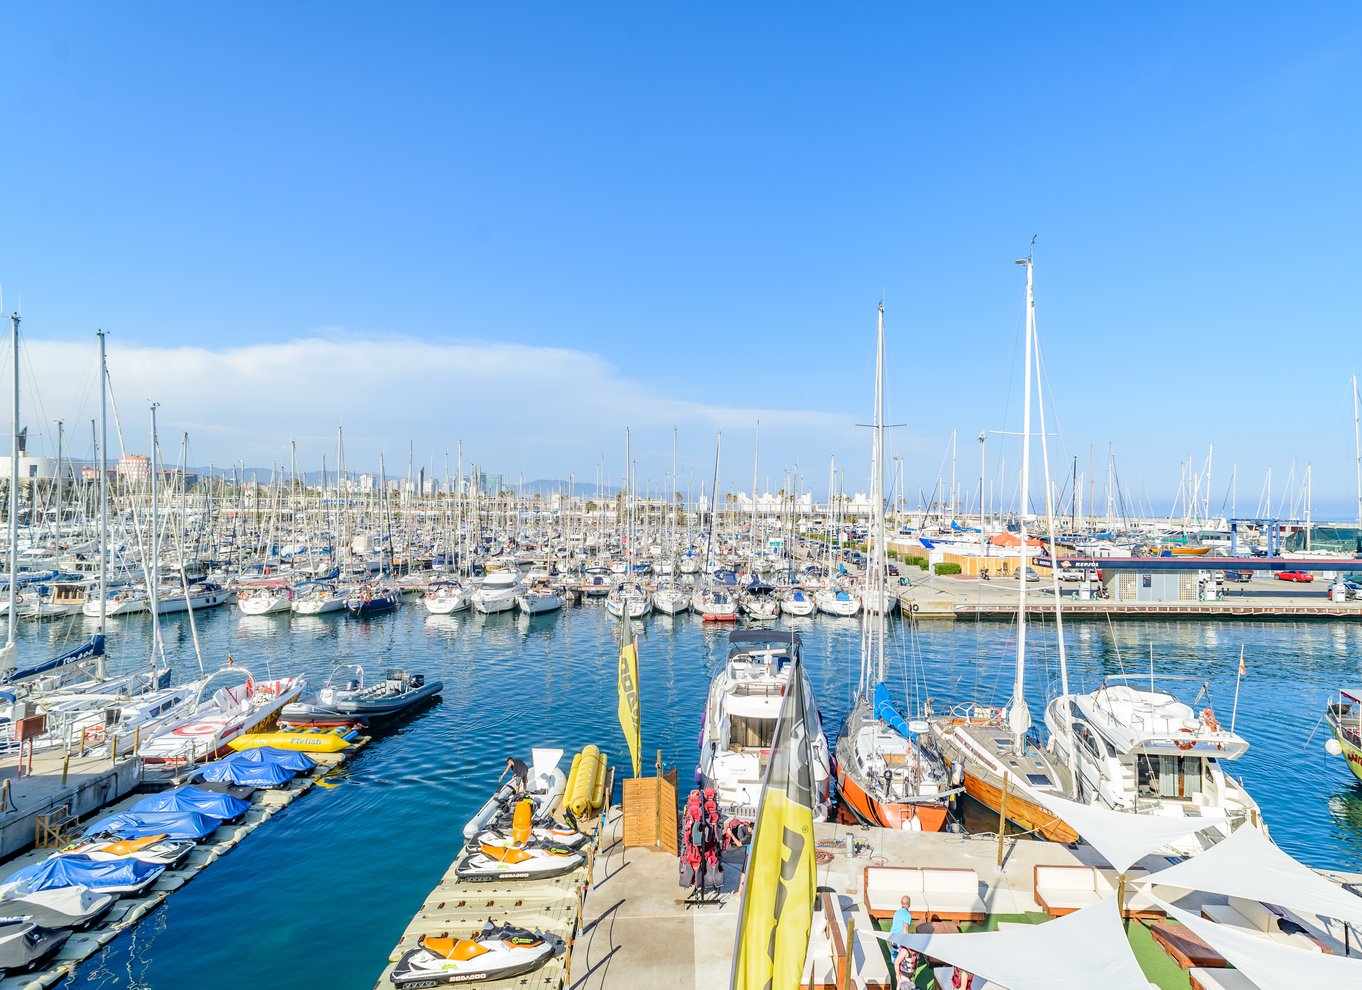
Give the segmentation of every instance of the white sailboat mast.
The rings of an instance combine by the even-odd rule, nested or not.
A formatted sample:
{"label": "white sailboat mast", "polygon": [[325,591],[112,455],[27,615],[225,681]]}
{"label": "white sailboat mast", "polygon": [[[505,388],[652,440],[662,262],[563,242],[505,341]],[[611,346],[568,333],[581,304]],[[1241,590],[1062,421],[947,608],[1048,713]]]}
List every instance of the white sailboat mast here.
{"label": "white sailboat mast", "polygon": [[16,313],[10,315],[13,368],[11,459],[9,484],[8,515],[8,534],[9,544],[8,565],[9,573],[7,635],[6,654],[12,659],[16,650],[15,643],[17,612],[16,604],[17,578],[18,507],[19,461],[20,452],[19,437],[20,430],[19,339],[20,316]]}
{"label": "white sailboat mast", "polygon": [[1355,459],[1358,527],[1362,530],[1362,435],[1359,431],[1359,402],[1357,377],[1354,373],[1352,380],[1354,419]]}
{"label": "white sailboat mast", "polygon": [[1026,649],[1026,629],[1027,587],[1026,575],[1028,538],[1027,515],[1029,488],[1034,315],[1033,278],[1033,258],[1029,255],[1016,263],[1026,268],[1025,365],[1021,479],[1018,581],[1017,651],[1014,690],[1009,712],[1009,724],[1015,746],[1020,750],[1026,733],[1033,722],[1024,696],[1024,684]]}
{"label": "white sailboat mast", "polygon": [[862,609],[871,625],[874,655],[876,683],[883,682],[886,611],[884,599],[885,565],[883,486],[884,412],[883,378],[884,350],[884,309],[882,300],[878,308],[874,423],[873,427],[871,499],[872,503],[871,554],[869,561],[868,600],[874,605],[874,609]]}
{"label": "white sailboat mast", "polygon": [[97,629],[102,637],[106,631],[107,591],[107,576],[109,545],[108,516],[107,412],[106,338],[104,331],[98,331],[100,358],[100,428],[99,451],[100,517],[99,624]]}

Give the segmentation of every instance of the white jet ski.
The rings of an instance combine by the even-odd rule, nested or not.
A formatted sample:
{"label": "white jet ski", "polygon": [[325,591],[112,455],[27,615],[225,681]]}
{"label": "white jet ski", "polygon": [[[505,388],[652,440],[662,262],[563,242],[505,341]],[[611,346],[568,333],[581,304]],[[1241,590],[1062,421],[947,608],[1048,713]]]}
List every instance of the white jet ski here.
{"label": "white jet ski", "polygon": [[399,961],[389,978],[398,989],[500,980],[529,973],[543,966],[554,953],[554,945],[542,936],[526,929],[496,924],[490,919],[479,934],[467,939],[425,936],[417,948],[409,951]]}
{"label": "white jet ski", "polygon": [[0,900],[0,915],[16,915],[23,916],[46,928],[83,929],[103,916],[118,899],[116,894],[98,893],[85,886],[71,886],[22,893],[17,892]]}
{"label": "white jet ski", "polygon": [[95,861],[105,861],[127,858],[131,858],[172,869],[177,866],[197,846],[193,840],[170,839],[162,835],[124,840],[94,839],[89,841],[81,840],[62,849],[59,855],[81,855]]}
{"label": "white jet ski", "polygon": [[586,861],[582,855],[565,846],[531,841],[522,846],[470,845],[457,863],[455,871],[459,880],[472,883],[537,879],[545,879],[564,875],[577,869]]}
{"label": "white jet ski", "polygon": [[516,803],[514,811],[508,809],[480,832],[470,845],[512,846],[521,847],[535,840],[541,845],[555,845],[577,850],[588,841],[588,836],[572,828],[562,825],[550,818],[536,818],[536,804],[532,799],[524,798]]}
{"label": "white jet ski", "polygon": [[38,925],[23,917],[0,918],[0,973],[6,974],[31,968],[55,952],[71,935],[71,931],[61,930],[55,931]]}

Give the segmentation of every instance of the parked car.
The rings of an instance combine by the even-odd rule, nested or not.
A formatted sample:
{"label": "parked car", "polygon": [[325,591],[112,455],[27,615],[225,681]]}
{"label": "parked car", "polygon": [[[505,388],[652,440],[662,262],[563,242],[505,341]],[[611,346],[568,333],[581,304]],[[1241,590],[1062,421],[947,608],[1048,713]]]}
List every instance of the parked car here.
{"label": "parked car", "polygon": [[898,577],[900,572],[897,565],[890,562],[887,566],[887,572],[889,576]]}
{"label": "parked car", "polygon": [[1028,566],[1023,569],[1016,572],[1016,576],[1019,580],[1024,576],[1025,581],[1030,582],[1038,582],[1040,577],[1037,571],[1031,567]]}
{"label": "parked car", "polygon": [[1314,574],[1308,571],[1290,570],[1277,572],[1275,577],[1279,580],[1303,583],[1309,583],[1314,581]]}

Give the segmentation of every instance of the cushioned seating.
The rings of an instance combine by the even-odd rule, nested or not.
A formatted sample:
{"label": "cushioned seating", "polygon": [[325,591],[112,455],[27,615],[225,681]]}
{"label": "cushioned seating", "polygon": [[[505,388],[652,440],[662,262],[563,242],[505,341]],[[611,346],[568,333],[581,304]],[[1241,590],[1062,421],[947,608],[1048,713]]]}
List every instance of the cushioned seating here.
{"label": "cushioned seating", "polygon": [[487,949],[476,941],[446,937],[426,937],[421,942],[422,946],[433,953],[447,959],[465,961],[486,953]]}
{"label": "cushioned seating", "polygon": [[[1119,874],[1114,871],[1085,866],[1068,866],[1038,865],[1033,868],[1034,894],[1037,904],[1053,918],[1066,915],[1103,900],[1115,893],[1119,884]],[[1147,870],[1129,870],[1127,874],[1124,909],[1125,917],[1144,917],[1162,919],[1166,914],[1150,897],[1147,892],[1134,886],[1132,882],[1147,875]]]}
{"label": "cushioned seating", "polygon": [[1283,932],[1278,925],[1286,916],[1262,902],[1231,896],[1226,905],[1208,905],[1202,908],[1201,914],[1206,919],[1286,945],[1291,945],[1308,951],[1321,952],[1326,951],[1320,941],[1305,934]]}
{"label": "cushioned seating", "polygon": [[917,867],[866,867],[864,873],[863,894],[866,910],[872,918],[879,920],[891,917],[905,894],[912,899],[912,910],[915,920],[984,921],[988,910],[981,896],[978,875],[975,870]]}
{"label": "cushioned seating", "polygon": [[[893,984],[888,966],[875,936],[873,923],[861,907],[850,898],[842,895],[831,895],[840,908],[841,919],[834,919],[832,924],[837,926],[836,942],[845,945],[848,928],[854,926],[854,944],[851,948],[852,968],[856,985],[872,990],[891,990]],[[823,898],[816,899],[809,944],[801,986],[815,990],[839,990],[833,946],[834,936],[823,912]]]}
{"label": "cushioned seating", "polygon": [[1209,969],[1197,967],[1191,969],[1188,974],[1192,990],[1258,990],[1258,985],[1239,970],[1229,969]]}

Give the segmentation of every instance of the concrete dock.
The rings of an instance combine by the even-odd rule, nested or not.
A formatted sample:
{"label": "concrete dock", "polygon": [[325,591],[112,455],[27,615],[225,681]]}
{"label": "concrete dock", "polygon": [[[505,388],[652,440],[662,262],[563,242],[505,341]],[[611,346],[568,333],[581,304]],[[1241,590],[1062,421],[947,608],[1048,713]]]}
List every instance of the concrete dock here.
{"label": "concrete dock", "polygon": [[[1227,585],[1215,601],[1187,600],[1160,602],[1118,602],[1099,598],[1081,599],[1074,583],[1061,583],[1061,605],[1065,618],[1134,619],[1320,620],[1325,621],[1362,620],[1362,601],[1331,602],[1322,585],[1294,585],[1261,578],[1247,583]],[[1009,621],[1016,617],[1018,592],[1016,579],[1001,577],[986,581],[973,577],[924,575],[915,570],[909,572],[911,584],[899,590],[902,613],[921,619],[993,619]],[[1052,615],[1057,605],[1049,579],[1028,584],[1028,615]]]}
{"label": "concrete dock", "polygon": [[72,757],[68,762],[61,752],[39,752],[33,756],[31,770],[26,766],[22,777],[16,761],[0,768],[0,781],[8,781],[8,800],[0,810],[0,861],[34,846],[40,817],[56,822],[63,808],[67,816],[78,818],[85,817],[118,801],[135,790],[142,783],[141,760],[125,756],[115,763],[108,758]]}
{"label": "concrete dock", "polygon": [[[629,990],[646,985],[703,990],[729,983],[740,900],[737,869],[726,870],[725,890],[715,902],[697,905],[687,901],[688,890],[678,885],[677,857],[662,852],[623,848],[618,839],[620,813],[614,810],[607,824],[598,857],[596,878],[585,900],[581,930],[571,950],[569,990]],[[1034,897],[1033,870],[1036,865],[1095,865],[1099,860],[1086,846],[1075,849],[1046,842],[1008,839],[1001,871],[996,865],[997,837],[897,831],[829,823],[815,824],[819,889],[835,896],[845,921],[855,919],[855,954],[862,987],[892,986],[888,965],[863,904],[864,868],[878,865],[973,868],[988,888],[984,900],[990,914],[1013,916],[1042,911]],[[820,928],[816,917],[808,969],[815,985],[823,985],[824,960],[816,959]],[[856,855],[847,855],[847,835],[854,839]]]}

